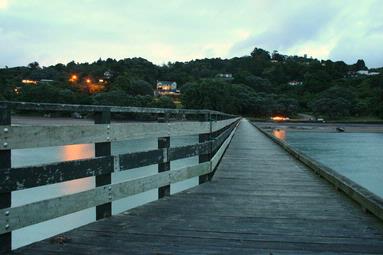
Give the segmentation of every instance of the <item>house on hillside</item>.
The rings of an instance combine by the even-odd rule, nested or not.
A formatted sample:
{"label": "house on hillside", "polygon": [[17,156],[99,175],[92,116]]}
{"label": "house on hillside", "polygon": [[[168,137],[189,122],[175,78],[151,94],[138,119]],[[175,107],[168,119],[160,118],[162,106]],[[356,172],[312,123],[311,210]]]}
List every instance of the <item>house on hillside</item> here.
{"label": "house on hillside", "polygon": [[40,83],[45,84],[54,82],[54,80],[48,79],[42,79],[37,83]]}
{"label": "house on hillside", "polygon": [[295,81],[290,81],[289,80],[288,85],[293,86],[303,85],[302,84],[304,83],[302,81],[298,81],[294,80]]}
{"label": "house on hillside", "polygon": [[180,91],[177,88],[177,83],[174,81],[157,81],[156,90],[155,94],[160,96],[165,95],[177,96],[180,95]]}
{"label": "house on hillside", "polygon": [[234,79],[232,74],[230,73],[220,73],[216,75],[216,78],[227,80],[230,80]]}
{"label": "house on hillside", "polygon": [[355,73],[358,75],[364,75],[371,76],[378,75],[381,73],[377,72],[371,72],[367,70],[360,70]]}

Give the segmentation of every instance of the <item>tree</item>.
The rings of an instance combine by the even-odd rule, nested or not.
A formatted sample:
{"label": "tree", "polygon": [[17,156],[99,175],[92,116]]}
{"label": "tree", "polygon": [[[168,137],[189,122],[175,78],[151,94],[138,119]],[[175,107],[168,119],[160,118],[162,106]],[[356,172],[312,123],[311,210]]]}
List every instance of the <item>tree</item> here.
{"label": "tree", "polygon": [[368,70],[368,68],[367,68],[363,59],[358,59],[356,63],[354,65],[354,70],[358,71],[359,70]]}
{"label": "tree", "polygon": [[155,99],[151,105],[152,107],[159,108],[176,108],[176,106],[172,99],[173,98],[171,98],[167,96],[162,96],[156,99]]}
{"label": "tree", "polygon": [[235,78],[234,83],[238,83],[243,84],[253,89],[257,92],[272,92],[273,89],[271,84],[269,80],[267,79],[262,78],[258,76],[253,75],[247,72],[242,72],[235,76]]}
{"label": "tree", "polygon": [[127,106],[128,104],[128,96],[126,92],[122,90],[114,90],[112,91],[95,94],[93,95],[92,99],[94,104],[101,105],[110,105],[123,106]]}
{"label": "tree", "polygon": [[285,59],[285,57],[283,55],[279,54],[277,50],[274,50],[271,57],[272,60],[280,61],[284,61]]}
{"label": "tree", "polygon": [[292,116],[292,115],[296,114],[299,108],[299,104],[297,100],[293,98],[281,97],[282,98],[278,98],[276,101],[275,107],[273,112],[276,114],[280,114],[288,116]]}
{"label": "tree", "polygon": [[314,114],[327,116],[331,118],[335,118],[346,117],[350,116],[353,111],[353,106],[355,101],[355,97],[351,91],[345,88],[335,86],[330,88],[323,92],[314,100],[309,103],[309,106],[312,110]]}
{"label": "tree", "polygon": [[133,95],[148,95],[152,96],[153,95],[153,91],[152,86],[151,84],[145,81],[141,80],[134,80],[132,81],[131,81],[128,87],[128,94]]}
{"label": "tree", "polygon": [[263,61],[269,61],[271,59],[270,56],[269,52],[260,48],[253,48],[255,49],[251,52],[251,56],[256,60]]}
{"label": "tree", "polygon": [[38,69],[40,68],[39,63],[35,61],[36,62],[33,62],[29,64],[28,65],[29,68],[33,70]]}

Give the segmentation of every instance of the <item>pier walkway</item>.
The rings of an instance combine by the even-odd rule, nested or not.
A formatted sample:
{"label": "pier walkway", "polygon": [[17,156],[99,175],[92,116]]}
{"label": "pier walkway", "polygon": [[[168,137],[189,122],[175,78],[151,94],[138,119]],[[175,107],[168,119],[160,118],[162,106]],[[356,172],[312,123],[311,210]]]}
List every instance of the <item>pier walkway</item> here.
{"label": "pier walkway", "polygon": [[212,180],[187,191],[161,199],[118,215],[110,217],[63,234],[68,239],[61,242],[54,242],[50,239],[36,243],[14,251],[14,254],[173,254],[307,254],[321,252],[321,254],[383,254],[383,223],[373,215],[363,212],[357,204],[319,177],[259,131],[246,120],[242,120]]}

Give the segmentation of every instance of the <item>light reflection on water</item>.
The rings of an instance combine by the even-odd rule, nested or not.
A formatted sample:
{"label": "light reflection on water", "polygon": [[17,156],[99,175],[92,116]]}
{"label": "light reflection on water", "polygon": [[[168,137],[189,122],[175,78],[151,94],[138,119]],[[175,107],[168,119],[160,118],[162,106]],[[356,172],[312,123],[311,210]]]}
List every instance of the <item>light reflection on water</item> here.
{"label": "light reflection on water", "polygon": [[297,131],[285,130],[278,132],[272,132],[275,136],[283,140],[286,140],[288,144],[327,166],[347,177],[383,198],[383,133],[355,133],[313,132],[307,131],[301,132]]}
{"label": "light reflection on water", "polygon": [[278,129],[274,129],[272,132],[275,137],[281,140],[285,140],[286,136],[286,131],[283,129],[282,129],[276,128]]}
{"label": "light reflection on water", "polygon": [[[95,208],[90,208],[85,210],[37,224],[17,230],[12,232],[12,244],[14,249],[28,244],[72,229],[89,223],[95,221]],[[94,156],[94,144],[82,144],[80,145],[74,145],[40,148],[12,150],[12,166],[17,167],[89,158]],[[75,193],[91,189],[95,187],[95,177],[89,177],[71,181],[18,191],[12,192],[12,206],[14,207],[42,200]],[[151,150],[157,148],[157,138],[148,138],[146,139],[141,139],[117,142],[112,142],[112,154],[114,155],[132,152]],[[112,202],[112,213],[117,214],[135,207],[158,199],[157,189]],[[149,175],[157,173],[157,165],[150,166],[114,173],[112,175],[112,183],[121,182],[130,179]],[[173,194],[192,187],[198,185],[198,178],[196,177],[171,185],[171,194]],[[171,137],[171,143],[172,147],[198,143],[198,136],[184,136],[180,137]],[[198,163],[198,157],[192,157],[171,162],[171,170]]]}

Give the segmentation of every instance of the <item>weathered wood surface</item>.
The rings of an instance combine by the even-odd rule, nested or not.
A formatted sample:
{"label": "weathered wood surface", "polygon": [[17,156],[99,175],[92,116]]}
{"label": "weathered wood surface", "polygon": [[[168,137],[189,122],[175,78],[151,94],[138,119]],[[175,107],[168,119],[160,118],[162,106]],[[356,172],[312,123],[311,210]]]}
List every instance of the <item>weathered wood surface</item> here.
{"label": "weathered wood surface", "polygon": [[186,114],[199,114],[212,113],[225,116],[233,116],[231,115],[215,111],[203,110],[177,109],[155,108],[133,107],[105,106],[95,105],[84,105],[62,104],[43,103],[23,102],[17,102],[1,101],[0,106],[5,106],[17,110],[22,110],[45,111],[62,111],[85,112],[101,112],[107,110],[111,112],[126,113],[154,113],[152,114],[161,113]]}
{"label": "weathered wood surface", "polygon": [[130,180],[113,184],[108,184],[89,190],[81,192],[44,200],[16,207],[0,209],[0,230],[0,234],[12,231],[17,229],[35,224],[82,210],[97,206],[150,190],[195,177],[212,172],[209,161],[201,164],[186,167],[175,170],[163,172],[156,174]]}
{"label": "weathered wood surface", "polygon": [[336,190],[325,181],[314,174],[303,165],[245,121],[242,121],[218,168],[214,180],[185,192],[165,198],[64,234],[71,239],[68,243],[60,244],[46,240],[15,251],[14,254],[308,254],[312,253],[331,254],[383,254],[383,224],[375,217],[362,211],[358,205]]}
{"label": "weathered wood surface", "polygon": [[25,189],[44,185],[57,183],[81,178],[100,175],[109,174],[113,172],[122,171],[159,163],[163,163],[165,159],[174,160],[191,157],[196,155],[208,153],[211,147],[215,150],[220,147],[225,140],[230,134],[235,126],[231,126],[212,141],[177,147],[172,147],[165,151],[161,149],[123,154],[111,156],[105,156],[89,159],[68,161],[55,163],[15,168],[8,168],[0,170],[0,193]]}
{"label": "weathered wood surface", "polygon": [[209,133],[211,130],[216,131],[238,120],[238,118],[216,121],[211,123],[207,121],[205,122],[192,121],[180,122],[158,123],[119,123],[109,124],[87,125],[47,126],[0,126],[0,145],[0,150],[18,149],[40,147],[56,146],[72,144],[78,144],[95,143],[117,141],[153,137],[175,136],[190,135],[202,133]]}

